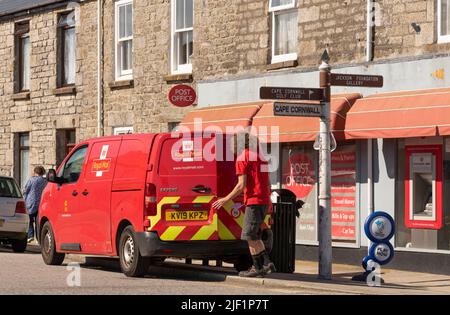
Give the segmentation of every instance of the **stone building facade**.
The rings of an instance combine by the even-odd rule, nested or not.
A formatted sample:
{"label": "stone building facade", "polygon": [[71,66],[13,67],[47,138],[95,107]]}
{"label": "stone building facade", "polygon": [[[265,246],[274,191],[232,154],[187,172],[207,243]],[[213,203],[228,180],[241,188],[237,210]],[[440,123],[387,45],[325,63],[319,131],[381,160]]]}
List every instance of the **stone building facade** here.
{"label": "stone building facade", "polygon": [[[75,1],[78,18],[76,26],[76,79],[73,88],[59,88],[58,83],[58,16],[73,6],[63,1],[30,1],[29,6],[0,12],[0,174],[19,176],[20,134],[29,136],[28,154],[30,167],[41,164],[47,167],[57,166],[71,141],[77,142],[100,134],[109,135],[114,133],[115,128],[133,127],[133,132],[158,132],[167,131],[185,116],[191,108],[183,109],[170,105],[166,94],[175,83],[190,84],[198,90],[198,106],[217,105],[258,100],[258,86],[265,83],[314,83],[321,52],[328,47],[334,68],[355,67],[359,72],[371,71],[377,66],[405,60],[442,57],[428,69],[426,84],[440,86],[449,83],[445,76],[432,77],[434,70],[443,72],[450,47],[450,43],[438,43],[437,4],[444,0],[375,0],[377,20],[374,30],[373,61],[366,62],[366,35],[367,1],[359,0],[334,1],[324,0],[298,0],[290,10],[298,15],[296,27],[297,37],[296,58],[273,63],[273,18],[270,4],[277,3],[266,0],[194,0],[192,73],[183,74],[171,72],[173,0],[133,0],[133,79],[117,81],[115,77],[115,4],[113,0]],[[31,47],[29,93],[16,93],[15,24],[29,20]],[[97,129],[98,24],[97,13],[99,3],[103,8],[102,20],[102,88],[100,92],[103,101],[102,130]],[[401,78],[393,77],[392,82],[404,82]]]}

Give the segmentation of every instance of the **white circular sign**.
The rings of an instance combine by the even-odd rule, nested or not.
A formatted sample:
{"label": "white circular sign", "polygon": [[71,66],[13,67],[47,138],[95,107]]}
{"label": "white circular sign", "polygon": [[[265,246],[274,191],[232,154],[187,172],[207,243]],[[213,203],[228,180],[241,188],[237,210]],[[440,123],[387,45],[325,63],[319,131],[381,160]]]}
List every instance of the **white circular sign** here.
{"label": "white circular sign", "polygon": [[238,208],[234,208],[232,211],[232,215],[234,218],[238,218],[240,215],[240,210]]}
{"label": "white circular sign", "polygon": [[390,247],[387,244],[381,243],[375,246],[374,255],[377,260],[381,263],[390,259],[391,255],[392,255]]}
{"label": "white circular sign", "polygon": [[386,217],[380,216],[379,217],[375,217],[370,225],[370,231],[373,237],[374,237],[379,240],[383,240],[385,239],[391,234],[393,227],[391,223]]}

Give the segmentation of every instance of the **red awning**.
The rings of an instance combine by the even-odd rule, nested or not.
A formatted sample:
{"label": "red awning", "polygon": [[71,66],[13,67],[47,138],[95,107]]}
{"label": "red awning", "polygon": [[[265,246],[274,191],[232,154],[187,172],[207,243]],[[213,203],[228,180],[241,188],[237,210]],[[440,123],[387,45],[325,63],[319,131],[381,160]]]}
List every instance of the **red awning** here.
{"label": "red awning", "polygon": [[366,98],[358,100],[347,115],[347,121],[345,131],[345,135],[347,139],[390,138],[421,137],[427,136],[450,135],[450,88],[436,89],[387,93],[370,96]]}
{"label": "red awning", "polygon": [[206,129],[211,130],[219,130],[225,133],[227,131],[227,127],[232,128],[241,127],[246,128],[250,126],[253,118],[263,105],[266,102],[257,102],[253,103],[248,103],[232,105],[208,107],[194,110],[188,113],[179,126],[189,127],[193,132],[194,130],[195,121],[201,122],[201,131]]}
{"label": "red awning", "polygon": [[[275,140],[272,136],[276,136],[273,127],[279,127],[279,142],[286,142],[314,141],[319,131],[320,121],[317,117],[285,117],[273,115],[273,102],[263,105],[261,109],[253,119],[253,126],[258,128],[258,133],[263,136],[267,136],[267,140],[271,142]],[[336,139],[344,139],[344,131],[347,113],[351,108],[357,99],[362,98],[361,94],[356,94],[334,95],[331,101],[331,127]],[[265,135],[260,129],[267,126],[267,131]]]}

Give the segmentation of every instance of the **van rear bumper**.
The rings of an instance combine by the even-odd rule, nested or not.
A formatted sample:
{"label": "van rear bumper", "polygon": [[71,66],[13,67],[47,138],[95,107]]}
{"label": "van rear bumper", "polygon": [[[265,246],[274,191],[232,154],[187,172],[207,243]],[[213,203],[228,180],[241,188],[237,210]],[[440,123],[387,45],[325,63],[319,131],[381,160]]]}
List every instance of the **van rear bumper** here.
{"label": "van rear bumper", "polygon": [[169,242],[161,241],[155,232],[141,232],[136,234],[137,241],[139,246],[140,252],[143,257],[169,257],[188,258],[199,259],[237,257],[243,255],[249,255],[248,245],[246,241],[177,241]]}

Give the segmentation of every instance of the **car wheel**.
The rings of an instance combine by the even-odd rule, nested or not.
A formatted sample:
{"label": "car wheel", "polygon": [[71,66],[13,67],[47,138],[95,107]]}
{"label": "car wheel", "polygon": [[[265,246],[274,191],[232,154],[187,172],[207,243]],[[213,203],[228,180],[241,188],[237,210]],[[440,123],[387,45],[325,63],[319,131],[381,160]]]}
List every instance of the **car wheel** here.
{"label": "car wheel", "polygon": [[46,222],[43,227],[41,233],[41,253],[45,264],[50,265],[61,265],[65,258],[65,254],[56,252],[56,246],[54,234],[50,223]]}
{"label": "car wheel", "polygon": [[11,240],[11,244],[13,251],[13,252],[17,253],[21,253],[25,252],[25,251],[27,247],[27,237],[26,235],[24,239],[15,240]]}
{"label": "car wheel", "polygon": [[141,277],[147,274],[151,261],[149,258],[143,257],[141,256],[138,245],[135,235],[134,230],[131,226],[128,226],[122,233],[120,238],[119,249],[120,266],[123,273],[128,277]]}
{"label": "car wheel", "polygon": [[239,258],[234,264],[234,268],[239,272],[248,270],[252,267],[253,263],[252,257],[249,255],[245,255],[240,257]]}

